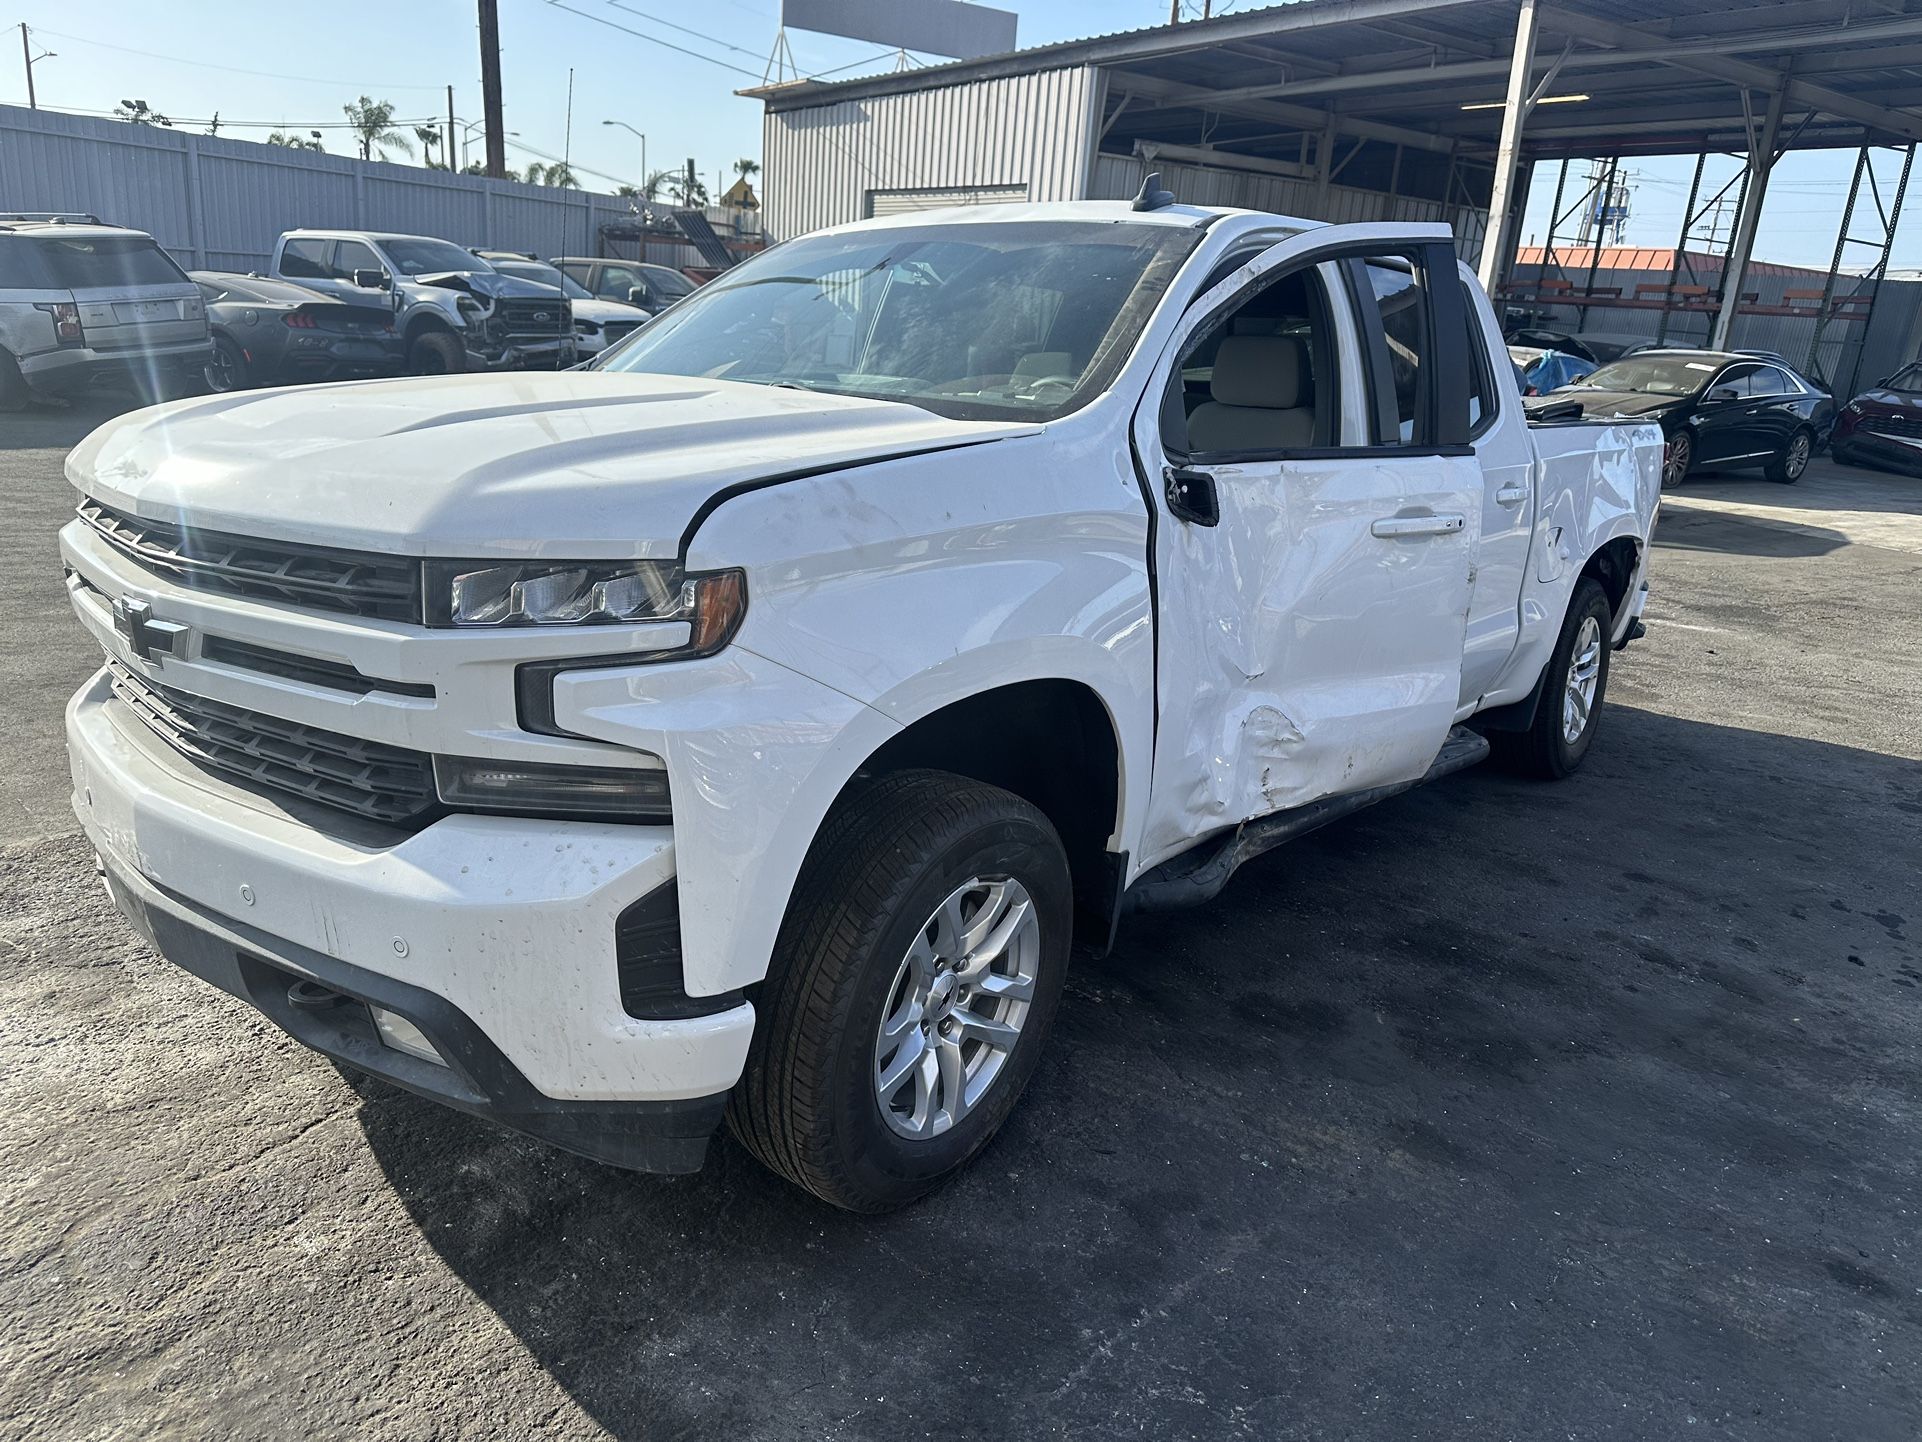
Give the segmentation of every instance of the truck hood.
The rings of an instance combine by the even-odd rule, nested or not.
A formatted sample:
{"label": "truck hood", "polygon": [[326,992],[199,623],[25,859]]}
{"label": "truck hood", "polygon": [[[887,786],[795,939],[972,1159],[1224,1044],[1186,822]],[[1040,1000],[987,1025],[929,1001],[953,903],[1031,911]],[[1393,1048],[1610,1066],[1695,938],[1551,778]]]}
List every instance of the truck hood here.
{"label": "truck hood", "polygon": [[454,271],[406,277],[405,283],[413,286],[461,291],[494,299],[515,298],[554,299],[558,294],[555,288],[493,271]]}
{"label": "truck hood", "polygon": [[571,370],[554,374],[474,375],[312,386],[184,401],[131,413],[99,427],[67,457],[68,480],[86,496],[147,518],[276,540],[404,555],[618,558],[674,556],[701,505],[730,486],[1038,432],[1038,424],[947,420],[912,405],[718,380]]}

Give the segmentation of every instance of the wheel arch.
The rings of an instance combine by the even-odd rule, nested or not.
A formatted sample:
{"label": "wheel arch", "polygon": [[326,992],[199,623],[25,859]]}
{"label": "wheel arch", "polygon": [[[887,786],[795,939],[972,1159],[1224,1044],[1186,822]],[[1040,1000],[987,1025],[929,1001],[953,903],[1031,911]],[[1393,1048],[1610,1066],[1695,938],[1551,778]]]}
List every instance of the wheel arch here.
{"label": "wheel arch", "polygon": [[1613,617],[1619,618],[1640,567],[1642,546],[1637,537],[1620,535],[1605,542],[1594,550],[1585,563],[1577,579],[1592,577],[1600,583],[1608,597]]}
{"label": "wheel arch", "polygon": [[1124,878],[1125,856],[1109,850],[1121,829],[1124,790],[1120,731],[1104,698],[1087,682],[1054,676],[1012,682],[954,699],[914,719],[872,751],[843,788],[842,794],[863,780],[901,770],[928,769],[947,771],[1011,791],[1046,814],[1063,840],[1075,886],[1077,934],[1104,948]]}

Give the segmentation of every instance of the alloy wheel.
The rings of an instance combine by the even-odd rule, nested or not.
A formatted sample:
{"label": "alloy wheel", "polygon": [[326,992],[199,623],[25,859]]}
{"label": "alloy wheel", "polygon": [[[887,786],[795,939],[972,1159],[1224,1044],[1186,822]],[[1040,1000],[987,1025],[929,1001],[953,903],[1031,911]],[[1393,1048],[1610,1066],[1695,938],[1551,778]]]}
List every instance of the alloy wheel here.
{"label": "alloy wheel", "polygon": [[1575,639],[1565,684],[1563,708],[1563,740],[1570,746],[1577,744],[1589,723],[1597,689],[1602,659],[1602,634],[1599,622],[1592,614],[1584,619]]}
{"label": "alloy wheel", "polygon": [[1798,479],[1807,467],[1812,450],[1810,438],[1806,433],[1799,433],[1792,438],[1784,458],[1783,469],[1788,479],[1793,480]]}
{"label": "alloy wheel", "polygon": [[921,926],[894,976],[873,1049],[874,1092],[886,1125],[900,1136],[921,1142],[948,1132],[974,1110],[999,1077],[1015,1047],[1035,993],[1041,958],[1041,934],[1037,909],[1026,887],[1012,877],[972,877],[954,890]]}

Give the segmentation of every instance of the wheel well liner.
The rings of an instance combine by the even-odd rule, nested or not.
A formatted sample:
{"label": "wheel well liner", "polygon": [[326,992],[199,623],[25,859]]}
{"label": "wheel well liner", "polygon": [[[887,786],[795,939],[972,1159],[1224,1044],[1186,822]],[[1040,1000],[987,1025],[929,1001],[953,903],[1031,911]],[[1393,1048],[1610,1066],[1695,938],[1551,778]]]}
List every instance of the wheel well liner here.
{"label": "wheel well liner", "polygon": [[1584,565],[1581,575],[1595,577],[1602,586],[1609,599],[1612,615],[1619,616],[1634,578],[1639,560],[1638,544],[1634,538],[1623,536],[1610,541],[1597,550]]}
{"label": "wheel well liner", "polygon": [[1107,843],[1119,826],[1120,748],[1112,718],[1097,693],[1083,683],[1057,678],[1014,683],[966,697],[920,718],[886,742],[859,768],[862,779],[912,767],[944,770],[997,786],[1024,798],[1048,816],[1063,840],[1075,885],[1078,935],[1105,949],[1118,906],[1125,859],[1108,852]]}

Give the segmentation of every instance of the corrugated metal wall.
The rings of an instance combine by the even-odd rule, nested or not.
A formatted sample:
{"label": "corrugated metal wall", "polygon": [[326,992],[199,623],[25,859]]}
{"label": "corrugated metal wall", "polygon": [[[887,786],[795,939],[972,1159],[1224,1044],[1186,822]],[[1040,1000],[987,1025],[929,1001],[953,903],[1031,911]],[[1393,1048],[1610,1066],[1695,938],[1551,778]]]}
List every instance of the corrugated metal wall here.
{"label": "corrugated metal wall", "polygon": [[[1858,388],[1894,371],[1910,358],[1910,339],[1922,317],[1922,281],[1886,280],[1875,297],[1872,324],[1833,320],[1824,328],[1816,359],[1818,369],[1840,389]],[[1769,350],[1799,365],[1806,363],[1816,323],[1812,317],[1756,314],[1738,309],[1731,340],[1734,348]],[[1544,312],[1552,322],[1572,330],[1655,338],[1660,322],[1659,310],[1598,305],[1584,308],[1518,299],[1510,305]],[[1785,293],[1821,290],[1826,272],[1755,262],[1745,274],[1743,290],[1757,295],[1759,305],[1813,305],[1808,299],[1792,300]],[[1595,281],[1597,288],[1616,288],[1632,299],[1638,287],[1669,284],[1669,268],[1615,263],[1670,254],[1605,247]],[[1713,321],[1707,312],[1676,311],[1670,317],[1664,343],[1678,346],[1703,345]],[[1592,250],[1573,247],[1557,252],[1562,265],[1549,274],[1567,277],[1579,291],[1585,282]],[[1523,286],[1543,275],[1539,248],[1523,248],[1512,271],[1512,281]],[[1721,257],[1701,255],[1695,258],[1693,282],[1713,287],[1720,283]],[[1839,276],[1834,293],[1838,299],[1869,291],[1868,282],[1857,276]]]}
{"label": "corrugated metal wall", "polygon": [[763,199],[769,236],[783,238],[864,218],[868,192],[983,186],[1023,186],[1031,202],[1084,198],[1096,121],[1097,75],[1091,67],[1074,67],[795,110],[770,111],[764,119]]}
{"label": "corrugated metal wall", "polygon": [[1331,222],[1398,221],[1447,223],[1454,230],[1460,255],[1471,262],[1478,259],[1487,222],[1484,210],[1333,185],[1322,198],[1314,181],[1235,170],[1118,155],[1102,155],[1096,158],[1088,199],[1127,199],[1137,194],[1149,169],[1160,172],[1164,184],[1182,203],[1248,209]]}
{"label": "corrugated metal wall", "polygon": [[[149,232],[189,268],[249,270],[265,264],[281,231],[301,227],[355,228],[432,235],[460,244],[550,255],[595,254],[600,224],[633,219],[625,198],[456,174],[39,110],[0,106],[0,211],[81,211]],[[695,249],[650,244],[648,259],[676,265],[702,265]]]}

